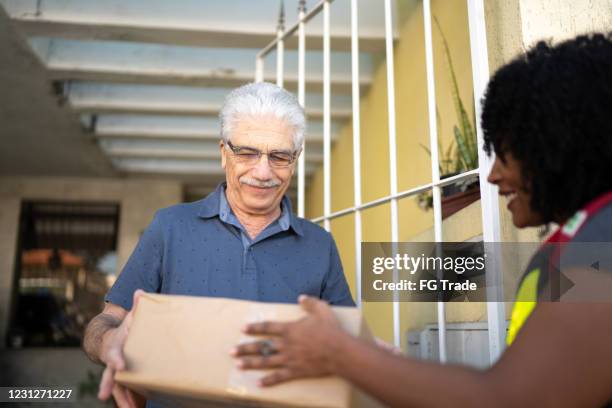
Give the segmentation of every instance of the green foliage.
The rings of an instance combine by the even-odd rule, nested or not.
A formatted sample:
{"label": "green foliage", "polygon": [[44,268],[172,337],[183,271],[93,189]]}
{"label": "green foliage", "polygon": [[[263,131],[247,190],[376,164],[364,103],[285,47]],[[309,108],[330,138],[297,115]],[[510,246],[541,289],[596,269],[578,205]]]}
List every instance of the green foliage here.
{"label": "green foliage", "polygon": [[[475,111],[472,109],[472,119],[468,116],[467,111],[459,93],[458,84],[448,43],[437,18],[433,16],[434,22],[442,39],[445,56],[448,64],[451,78],[451,93],[458,123],[453,126],[453,140],[446,149],[443,148],[439,133],[438,134],[439,168],[441,177],[448,175],[460,173],[478,168],[478,151],[475,127],[476,119]],[[418,195],[417,200],[420,207],[424,209],[431,208],[432,204],[431,192],[427,191]],[[436,108],[436,115],[439,129],[441,128],[440,123],[441,122],[439,113]],[[427,153],[431,156],[431,152],[428,147],[421,145]]]}
{"label": "green foliage", "polygon": [[478,156],[475,126],[475,112],[472,110],[472,121],[469,117],[459,93],[458,84],[448,43],[437,18],[434,16],[434,21],[442,39],[445,55],[449,66],[449,70],[451,78],[451,90],[453,102],[458,122],[458,125],[453,126],[454,141],[457,147],[452,158],[452,171],[447,167],[448,173],[441,172],[442,175],[450,173],[462,172],[474,169],[478,167]]}
{"label": "green foliage", "polygon": [[[439,156],[438,158],[439,164],[439,171],[441,175],[450,174],[458,171],[457,168],[457,163],[455,159],[455,147],[453,142],[445,149],[443,148],[441,138],[438,132],[438,141],[437,139]],[[441,128],[440,127],[441,121],[439,112],[436,108],[437,129]],[[419,145],[425,150],[427,154],[431,157],[431,151],[429,147],[422,144]]]}

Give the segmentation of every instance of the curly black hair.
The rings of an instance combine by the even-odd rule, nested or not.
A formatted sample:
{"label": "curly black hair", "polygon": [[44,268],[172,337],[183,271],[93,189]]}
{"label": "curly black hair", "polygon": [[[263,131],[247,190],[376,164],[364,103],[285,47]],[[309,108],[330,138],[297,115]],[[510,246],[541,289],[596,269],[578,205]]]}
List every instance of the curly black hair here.
{"label": "curly black hair", "polygon": [[531,194],[531,208],[539,214],[546,223],[564,220],[597,196],[612,189],[612,33],[584,35],[554,46],[542,41],[495,72],[489,84],[483,102],[482,124],[485,151],[490,155],[492,148],[501,159],[508,151],[520,164],[524,186]]}

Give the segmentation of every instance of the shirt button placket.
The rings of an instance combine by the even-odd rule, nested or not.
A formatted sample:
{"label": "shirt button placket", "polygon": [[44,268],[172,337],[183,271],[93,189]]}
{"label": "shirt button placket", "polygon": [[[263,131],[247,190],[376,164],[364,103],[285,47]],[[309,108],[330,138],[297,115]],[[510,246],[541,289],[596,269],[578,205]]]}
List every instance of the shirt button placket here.
{"label": "shirt button placket", "polygon": [[248,266],[250,247],[246,246],[248,247],[244,247],[242,261],[242,275],[246,275],[248,267]]}
{"label": "shirt button placket", "polygon": [[245,272],[250,275],[255,275],[256,273],[256,268],[254,259],[253,250],[252,246],[248,246],[247,250],[246,251],[246,265]]}

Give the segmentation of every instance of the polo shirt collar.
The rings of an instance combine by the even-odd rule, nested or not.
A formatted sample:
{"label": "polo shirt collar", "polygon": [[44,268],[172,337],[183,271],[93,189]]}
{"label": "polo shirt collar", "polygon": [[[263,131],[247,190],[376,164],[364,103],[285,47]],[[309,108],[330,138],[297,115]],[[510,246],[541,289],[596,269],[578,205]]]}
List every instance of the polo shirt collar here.
{"label": "polo shirt collar", "polygon": [[202,200],[200,208],[198,212],[198,216],[202,218],[212,218],[219,215],[220,201],[220,194],[223,194],[224,188],[225,183],[220,183],[216,188],[214,192],[210,194]]}
{"label": "polo shirt collar", "polygon": [[282,204],[286,210],[289,216],[289,222],[291,227],[298,235],[302,236],[304,235],[302,225],[302,221],[293,213],[292,209],[291,202],[287,196],[285,195],[282,200]]}
{"label": "polo shirt collar", "polygon": [[[222,182],[217,187],[215,191],[202,200],[202,203],[198,212],[198,216],[202,218],[211,218],[219,216],[221,199],[221,195],[225,193],[226,182]],[[300,219],[293,214],[291,203],[287,196],[284,196],[281,203],[282,212],[281,217],[283,219],[286,212],[288,215],[290,227],[300,236],[304,235]],[[279,222],[282,222],[279,218]]]}

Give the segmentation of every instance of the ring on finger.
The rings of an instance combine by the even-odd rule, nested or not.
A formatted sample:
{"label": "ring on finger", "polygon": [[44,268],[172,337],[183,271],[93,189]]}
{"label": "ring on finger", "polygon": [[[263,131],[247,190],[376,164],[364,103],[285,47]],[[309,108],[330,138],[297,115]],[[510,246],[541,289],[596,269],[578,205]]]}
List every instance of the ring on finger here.
{"label": "ring on finger", "polygon": [[267,339],[260,342],[260,353],[262,356],[267,357],[275,354],[278,352],[274,346],[272,340],[268,339]]}

